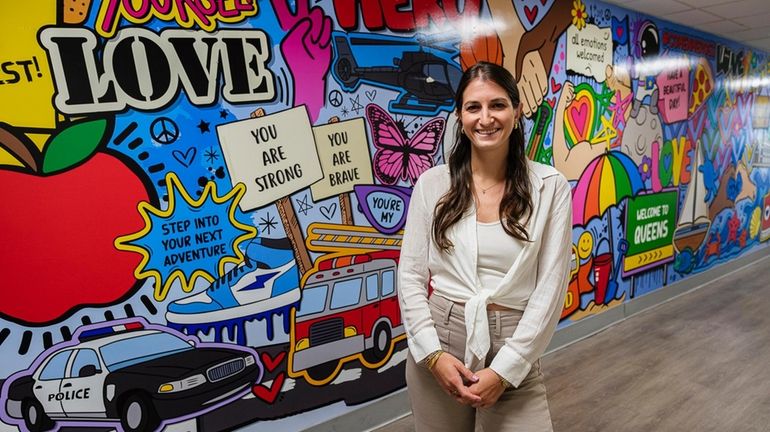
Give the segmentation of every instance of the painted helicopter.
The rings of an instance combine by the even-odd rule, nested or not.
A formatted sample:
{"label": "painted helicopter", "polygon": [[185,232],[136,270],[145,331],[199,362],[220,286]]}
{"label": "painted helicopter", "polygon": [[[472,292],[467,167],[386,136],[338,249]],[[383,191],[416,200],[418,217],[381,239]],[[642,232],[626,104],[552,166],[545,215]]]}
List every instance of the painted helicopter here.
{"label": "painted helicopter", "polygon": [[[345,91],[353,92],[363,83],[399,92],[398,96],[388,104],[390,111],[407,114],[420,115],[432,115],[442,111],[451,111],[454,103],[454,90],[458,85],[462,72],[455,58],[459,53],[454,40],[446,39],[436,42],[426,35],[410,38],[376,35],[334,32],[333,36],[334,58],[332,69],[332,75]],[[392,59],[392,65],[382,65],[383,61],[388,58]]]}

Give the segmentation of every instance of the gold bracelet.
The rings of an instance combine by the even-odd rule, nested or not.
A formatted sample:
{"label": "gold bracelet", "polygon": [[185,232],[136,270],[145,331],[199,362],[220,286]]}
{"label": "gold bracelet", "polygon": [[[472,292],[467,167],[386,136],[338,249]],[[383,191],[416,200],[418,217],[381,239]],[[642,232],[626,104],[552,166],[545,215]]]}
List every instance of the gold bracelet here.
{"label": "gold bracelet", "polygon": [[434,367],[439,358],[444,352],[443,350],[436,350],[428,355],[426,358],[425,362],[425,366],[430,370]]}
{"label": "gold bracelet", "polygon": [[504,390],[506,390],[513,387],[513,385],[506,379],[501,375],[499,373],[495,372],[497,375],[500,381],[499,381]]}
{"label": "gold bracelet", "polygon": [[513,387],[513,385],[508,381],[504,378],[501,377],[500,379],[500,383],[503,388],[504,389],[506,390]]}

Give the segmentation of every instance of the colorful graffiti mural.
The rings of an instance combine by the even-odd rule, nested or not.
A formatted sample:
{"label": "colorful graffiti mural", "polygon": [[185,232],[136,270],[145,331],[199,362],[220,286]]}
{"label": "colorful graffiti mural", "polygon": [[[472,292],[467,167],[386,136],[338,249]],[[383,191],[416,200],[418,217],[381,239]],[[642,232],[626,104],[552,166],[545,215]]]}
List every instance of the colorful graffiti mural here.
{"label": "colorful graffiti mural", "polygon": [[269,0],[176,1],[134,0],[48,0],[31,10],[15,1],[0,5],[0,155],[3,297],[0,307],[0,419],[6,428],[33,431],[97,427],[129,431],[174,430],[218,431],[268,422],[290,429],[308,428],[319,418],[300,414],[323,411],[327,419],[402,388],[406,346],[395,286],[402,232],[413,184],[422,172],[445,161],[456,128],[452,93],[464,68],[483,60],[505,65],[516,77],[525,113],[528,157],[555,167],[571,181],[574,207],[572,272],[560,328],[762,247],[770,238],[770,57],[765,53],[600,2],[577,0],[354,1]]}

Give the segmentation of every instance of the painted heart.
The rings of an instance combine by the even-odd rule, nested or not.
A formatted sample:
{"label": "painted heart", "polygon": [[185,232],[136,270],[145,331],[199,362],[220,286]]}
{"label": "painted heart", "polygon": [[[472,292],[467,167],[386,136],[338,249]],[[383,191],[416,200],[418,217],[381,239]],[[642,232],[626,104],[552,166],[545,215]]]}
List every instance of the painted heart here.
{"label": "painted heart", "polygon": [[545,6],[548,0],[540,0],[541,5]]}
{"label": "painted heart", "polygon": [[738,145],[732,145],[727,147],[731,150],[731,157],[732,157],[731,161],[733,164],[737,164],[742,158],[743,157],[746,146]]}
{"label": "painted heart", "polygon": [[573,124],[577,127],[576,132],[581,135],[584,135],[588,116],[588,106],[585,104],[580,104],[576,107],[574,106],[570,108],[571,117],[573,120]]}
{"label": "painted heart", "polygon": [[275,377],[269,389],[263,385],[254,385],[252,388],[252,392],[255,396],[268,403],[268,404],[272,404],[276,399],[280,390],[285,379],[285,374],[286,373],[282,372]]}
{"label": "painted heart", "polygon": [[721,107],[726,98],[726,91],[724,86],[720,86],[719,88],[715,88],[712,96],[705,99],[705,105],[709,118],[709,122],[712,124],[717,124],[719,120],[719,112],[721,111]]}
{"label": "painted heart", "polygon": [[332,203],[331,205],[327,206],[321,206],[320,209],[321,213],[326,219],[331,220],[334,216],[336,212],[337,208],[337,203]]}
{"label": "painted heart", "polygon": [[534,24],[535,20],[537,17],[539,9],[537,5],[536,5],[531,8],[527,6],[524,7],[525,15],[530,24]]}
{"label": "painted heart", "polygon": [[589,136],[592,132],[592,123],[594,115],[593,108],[593,99],[587,91],[582,90],[576,93],[575,98],[569,106],[565,114],[565,124],[568,135],[572,140],[573,144],[588,140]]}
{"label": "painted heart", "polygon": [[196,155],[197,151],[195,147],[190,147],[184,152],[177,150],[172,151],[172,156],[181,164],[185,167],[189,167],[192,163]]}
{"label": "painted heart", "polygon": [[287,353],[282,351],[277,356],[273,357],[269,354],[263,351],[260,355],[261,360],[265,367],[268,372],[272,372],[277,366],[281,364]]}
{"label": "painted heart", "polygon": [[585,104],[580,104],[575,107],[571,107],[570,114],[574,128],[574,130],[578,136],[585,136],[586,127],[588,116],[588,106]]}
{"label": "painted heart", "polygon": [[552,76],[551,78],[551,90],[552,94],[556,94],[562,88],[562,84],[561,83],[557,83],[555,79]]}
{"label": "painted heart", "polygon": [[[716,151],[716,155],[714,159],[716,161],[716,165],[720,167],[724,167],[728,163],[729,157],[731,151],[730,147],[723,147],[719,146]],[[718,143],[721,144],[721,142]]]}
{"label": "painted heart", "polygon": [[557,98],[554,97],[546,99],[547,102],[551,108],[552,109],[556,108],[555,107],[556,99]]}
{"label": "painted heart", "polygon": [[719,115],[719,119],[718,123],[721,136],[723,142],[729,142],[734,132],[735,112],[737,112],[733,109],[721,109]]}
{"label": "painted heart", "polygon": [[365,92],[366,96],[367,97],[369,101],[373,101],[376,96],[376,90],[370,90]]}
{"label": "painted heart", "polygon": [[740,128],[743,129],[743,125],[749,125],[751,121],[751,117],[752,109],[755,105],[754,101],[758,93],[743,93],[737,95],[735,106],[737,108],[738,116],[738,120],[740,123]]}
{"label": "painted heart", "polygon": [[704,130],[701,136],[700,141],[705,150],[705,153],[711,161],[715,160],[716,156],[716,150],[720,147],[721,143],[719,136],[719,132],[715,129],[708,128]]}
{"label": "painted heart", "polygon": [[689,141],[695,143],[700,139],[706,124],[707,116],[704,110],[699,110],[694,114],[690,116],[690,121],[684,122],[687,127],[687,136]]}

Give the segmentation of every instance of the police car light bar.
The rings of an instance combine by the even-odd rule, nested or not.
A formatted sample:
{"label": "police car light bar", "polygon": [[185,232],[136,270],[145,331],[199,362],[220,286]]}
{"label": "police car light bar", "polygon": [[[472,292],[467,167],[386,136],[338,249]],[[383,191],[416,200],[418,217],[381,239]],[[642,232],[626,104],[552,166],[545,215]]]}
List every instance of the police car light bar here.
{"label": "police car light bar", "polygon": [[82,342],[129,331],[140,330],[144,328],[143,324],[139,322],[133,322],[124,324],[96,328],[85,330],[79,335],[78,340]]}

